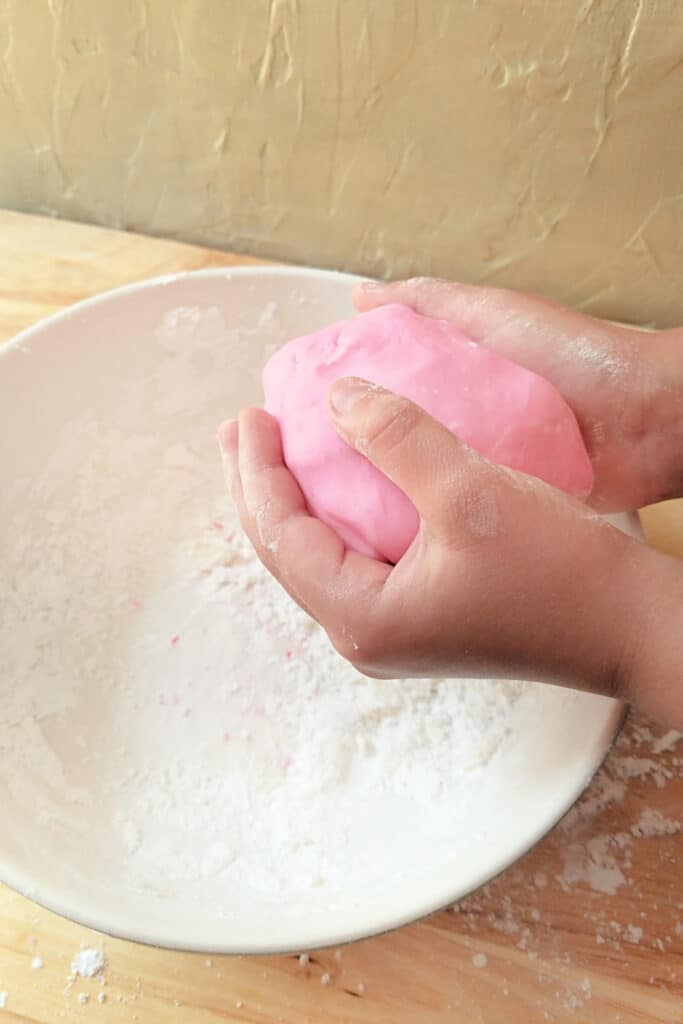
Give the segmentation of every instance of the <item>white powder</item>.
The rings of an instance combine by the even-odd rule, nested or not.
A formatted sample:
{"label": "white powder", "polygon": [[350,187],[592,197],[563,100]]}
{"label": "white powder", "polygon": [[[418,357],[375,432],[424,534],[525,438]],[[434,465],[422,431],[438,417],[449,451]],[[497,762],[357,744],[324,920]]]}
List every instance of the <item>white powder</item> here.
{"label": "white powder", "polygon": [[[644,808],[634,821],[628,822],[621,831],[595,833],[595,819],[605,813],[605,825],[614,821],[615,805],[621,804],[633,779],[638,784],[650,783],[661,789],[680,774],[675,758],[661,756],[674,749],[681,735],[672,731],[657,739],[649,726],[637,720],[630,720],[618,739],[605,765],[595,778],[589,790],[563,819],[559,830],[572,838],[561,846],[564,868],[558,880],[566,890],[576,883],[583,883],[597,893],[613,896],[630,878],[628,873],[632,865],[633,845],[638,840],[674,836],[682,830],[681,821],[666,816],[655,808]],[[641,748],[647,743],[658,758],[641,756]],[[604,943],[604,936],[598,934],[595,941]]]}
{"label": "white powder", "polygon": [[631,828],[631,832],[635,837],[650,838],[668,835],[675,835],[681,831],[681,825],[678,821],[665,817],[659,810],[647,808],[642,811],[638,820]]}
{"label": "white powder", "polygon": [[106,964],[106,960],[104,951],[89,947],[82,949],[74,956],[71,967],[71,973],[73,977],[84,977],[89,978],[93,977],[103,970]]}
{"label": "white powder", "polygon": [[0,1010],[4,1010],[6,1008],[8,999],[8,992],[4,991],[0,991]]}
{"label": "white powder", "polygon": [[44,963],[41,957],[35,956],[32,961],[31,966],[32,970],[38,970],[43,969]]}
{"label": "white powder", "polygon": [[654,740],[652,745],[652,749],[655,754],[660,754],[664,752],[672,751],[683,737],[683,733],[676,730],[670,730],[662,736]]}
{"label": "white powder", "polygon": [[[385,848],[388,821],[401,828],[413,813],[446,832],[453,804],[465,807],[478,774],[509,738],[511,714],[524,685],[481,680],[377,682],[362,677],[333,651],[324,633],[297,607],[257,561],[239,527],[229,499],[218,494],[212,506],[195,497],[221,488],[213,438],[206,438],[210,469],[196,457],[180,472],[167,466],[182,462],[177,443],[163,465],[155,436],[123,436],[82,420],[64,429],[59,451],[34,493],[47,512],[39,536],[17,532],[0,581],[0,644],[12,682],[1,710],[0,751],[7,786],[17,803],[34,805],[38,821],[75,845],[89,834],[93,813],[112,824],[107,856],[119,849],[130,888],[162,894],[168,886],[223,877],[273,895],[343,882],[349,872],[373,862],[373,849]],[[79,707],[95,706],[105,732],[81,731]],[[64,768],[75,746],[87,768]],[[57,499],[61,474],[70,477],[68,492]]]}
{"label": "white powder", "polygon": [[565,891],[578,882],[586,883],[593,891],[613,896],[621,886],[625,884],[626,878],[614,852],[615,840],[612,835],[598,835],[590,839],[585,843],[577,842],[568,844],[564,850],[564,869],[559,878],[560,883]]}
{"label": "white powder", "polygon": [[650,758],[631,756],[614,757],[611,763],[612,770],[619,778],[627,780],[632,779],[642,779],[652,776],[658,788],[663,788],[672,777],[672,771],[659,761]]}
{"label": "white powder", "polygon": [[[362,804],[366,801],[406,799],[414,808],[441,801],[470,774],[489,762],[507,736],[510,711],[521,691],[518,684],[418,682],[380,683],[363,678],[333,652],[324,633],[298,609],[257,562],[229,507],[212,515],[213,528],[200,528],[174,551],[172,570],[177,580],[188,581],[197,603],[226,625],[222,633],[207,641],[206,663],[215,658],[226,666],[214,694],[217,730],[192,759],[169,760],[126,782],[128,812],[120,827],[127,852],[141,870],[142,885],[161,874],[167,878],[204,878],[230,871],[256,886],[296,888],[297,875],[304,886],[340,880],[350,867],[341,855],[332,864],[325,850],[353,851],[347,823],[361,819],[372,829]],[[196,685],[182,685],[179,696],[162,697],[158,715],[171,721],[187,711],[196,712]],[[196,652],[203,623],[196,613],[179,632],[178,656],[185,643]],[[150,835],[149,820],[161,809],[174,830],[163,836]],[[203,845],[189,849],[186,833],[202,834]],[[245,670],[243,651],[250,649],[250,661]]]}
{"label": "white powder", "polygon": [[[185,307],[167,313],[156,335],[132,353],[128,378],[111,395],[86,396],[44,442],[51,454],[43,466],[31,464],[0,493],[0,657],[6,686],[0,708],[3,807],[21,823],[32,808],[26,850],[34,850],[34,822],[79,903],[98,907],[103,885],[133,914],[173,905],[175,916],[237,919],[256,902],[302,921],[314,906],[328,914],[381,888],[388,895],[407,892],[427,849],[445,872],[473,847],[492,849],[497,822],[482,823],[480,810],[501,800],[500,761],[528,770],[534,728],[588,698],[546,688],[486,680],[380,682],[363,678],[333,652],[325,635],[260,567],[240,529],[223,487],[214,436],[216,424],[245,393],[251,346],[264,334],[279,344],[276,310],[265,310],[260,327],[228,329],[219,310]],[[26,870],[41,873],[37,853]]]}
{"label": "white powder", "polygon": [[488,957],[482,953],[478,953],[472,956],[472,963],[475,968],[480,969],[485,968],[488,963]]}

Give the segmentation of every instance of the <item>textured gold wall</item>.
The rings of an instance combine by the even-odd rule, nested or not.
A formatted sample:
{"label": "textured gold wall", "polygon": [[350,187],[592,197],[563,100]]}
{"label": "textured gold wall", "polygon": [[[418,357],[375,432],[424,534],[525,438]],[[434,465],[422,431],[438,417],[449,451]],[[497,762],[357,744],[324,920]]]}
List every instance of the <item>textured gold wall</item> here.
{"label": "textured gold wall", "polygon": [[0,204],[299,261],[394,276],[418,271],[539,290],[609,316],[663,323],[683,320],[683,4],[677,0],[238,0],[0,0]]}

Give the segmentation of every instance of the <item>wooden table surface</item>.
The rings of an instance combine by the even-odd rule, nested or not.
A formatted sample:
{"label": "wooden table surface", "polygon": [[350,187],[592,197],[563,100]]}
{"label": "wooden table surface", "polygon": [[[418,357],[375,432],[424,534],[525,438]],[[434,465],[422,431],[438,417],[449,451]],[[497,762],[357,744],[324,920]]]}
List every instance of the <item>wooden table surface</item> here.
{"label": "wooden table surface", "polygon": [[[339,950],[312,954],[308,963],[295,958],[212,958],[160,951],[100,937],[43,910],[0,886],[0,992],[7,995],[0,1022],[38,1021],[177,1022],[200,1024],[231,1022],[350,1024],[530,1024],[567,1021],[600,1024],[683,1023],[683,740],[632,717],[604,767],[580,803],[544,841],[504,875],[458,907],[388,935]],[[172,271],[244,263],[242,257],[87,226],[0,212],[0,341],[67,304],[127,282]],[[683,555],[683,509],[671,502],[643,515],[650,540],[665,549]],[[104,946],[108,964],[103,975],[64,990],[71,962],[82,944]]]}

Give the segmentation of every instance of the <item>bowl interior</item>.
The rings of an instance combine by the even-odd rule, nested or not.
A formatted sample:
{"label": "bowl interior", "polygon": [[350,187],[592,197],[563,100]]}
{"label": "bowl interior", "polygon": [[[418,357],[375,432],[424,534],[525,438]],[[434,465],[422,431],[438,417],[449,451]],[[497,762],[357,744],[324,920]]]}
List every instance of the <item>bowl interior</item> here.
{"label": "bowl interior", "polygon": [[218,952],[292,951],[355,939],[412,920],[467,893],[510,864],[544,834],[575,799],[601,761],[619,725],[620,706],[609,700],[550,687],[487,682],[380,684],[359,680],[256,566],[239,534],[223,485],[215,439],[216,425],[246,404],[261,401],[260,370],[269,353],[289,338],[351,314],[349,276],[302,269],[253,269],[191,273],[118,290],[45,321],[0,351],[0,794],[6,826],[0,834],[0,879],[55,910],[106,932],[155,944]]}

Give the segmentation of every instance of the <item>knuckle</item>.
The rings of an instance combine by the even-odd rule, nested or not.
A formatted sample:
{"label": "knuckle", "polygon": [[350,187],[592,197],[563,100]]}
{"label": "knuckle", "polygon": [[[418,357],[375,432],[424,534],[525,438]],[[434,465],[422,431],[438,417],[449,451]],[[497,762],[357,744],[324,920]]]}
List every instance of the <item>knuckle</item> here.
{"label": "knuckle", "polygon": [[365,428],[358,439],[358,448],[363,454],[370,455],[377,453],[386,455],[402,447],[417,429],[422,415],[419,409],[411,403],[403,399],[391,397],[382,402],[378,402],[366,421]]}
{"label": "knuckle", "polygon": [[337,652],[357,669],[365,674],[372,674],[373,668],[377,667],[380,662],[383,651],[383,647],[375,630],[365,628],[353,631],[347,628],[330,637],[333,645]]}
{"label": "knuckle", "polygon": [[331,632],[327,634],[333,646],[337,653],[348,662],[355,664],[357,657],[359,647],[352,637],[346,633],[337,633]]}
{"label": "knuckle", "polygon": [[434,524],[444,539],[450,539],[457,548],[467,546],[473,542],[494,538],[504,531],[510,504],[510,496],[501,491],[497,472],[491,472],[476,456],[470,461],[460,462],[455,472],[445,475],[441,483],[441,500],[439,513]]}
{"label": "knuckle", "polygon": [[427,294],[444,291],[453,287],[452,283],[442,278],[437,277],[417,276],[408,279],[405,283],[406,286],[415,292]]}

